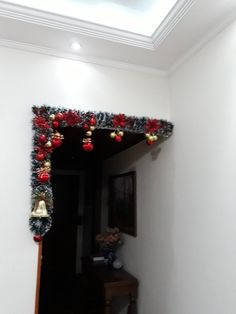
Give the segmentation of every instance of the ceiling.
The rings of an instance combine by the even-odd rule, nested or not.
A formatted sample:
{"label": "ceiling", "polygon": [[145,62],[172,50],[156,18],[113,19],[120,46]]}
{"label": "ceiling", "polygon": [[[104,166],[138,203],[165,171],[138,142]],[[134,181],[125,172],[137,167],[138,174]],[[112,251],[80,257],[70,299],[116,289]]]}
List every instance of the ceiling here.
{"label": "ceiling", "polygon": [[49,0],[45,1],[35,0],[11,0],[8,2],[15,4],[51,13],[97,24],[143,35],[151,36],[178,0],[141,0],[137,1],[131,0],[128,1],[122,0]]}
{"label": "ceiling", "polygon": [[[88,62],[124,68],[130,68],[153,72],[168,71],[186,55],[196,44],[224,28],[236,15],[236,0],[230,0],[122,0],[49,0],[45,1],[35,0],[14,0],[10,1],[0,1],[0,45]],[[80,51],[72,51],[71,44],[75,41],[79,41],[81,46]]]}

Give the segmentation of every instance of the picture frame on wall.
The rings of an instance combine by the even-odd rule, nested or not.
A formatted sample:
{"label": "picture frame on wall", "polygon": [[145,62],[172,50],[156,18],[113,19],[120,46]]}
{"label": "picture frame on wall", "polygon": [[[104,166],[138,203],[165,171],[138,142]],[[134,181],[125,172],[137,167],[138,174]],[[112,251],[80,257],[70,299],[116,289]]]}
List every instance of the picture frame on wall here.
{"label": "picture frame on wall", "polygon": [[109,179],[109,204],[108,219],[110,227],[118,227],[121,232],[137,237],[137,227],[136,192],[136,171],[131,171],[129,172],[112,176]]}

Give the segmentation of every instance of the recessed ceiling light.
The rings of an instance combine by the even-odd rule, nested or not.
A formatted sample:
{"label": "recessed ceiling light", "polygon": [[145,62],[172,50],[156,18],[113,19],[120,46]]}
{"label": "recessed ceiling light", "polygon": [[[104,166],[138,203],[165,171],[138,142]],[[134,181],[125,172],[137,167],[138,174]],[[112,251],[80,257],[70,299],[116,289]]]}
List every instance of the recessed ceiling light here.
{"label": "recessed ceiling light", "polygon": [[75,51],[79,51],[81,48],[81,46],[79,42],[74,42],[71,44],[71,48]]}

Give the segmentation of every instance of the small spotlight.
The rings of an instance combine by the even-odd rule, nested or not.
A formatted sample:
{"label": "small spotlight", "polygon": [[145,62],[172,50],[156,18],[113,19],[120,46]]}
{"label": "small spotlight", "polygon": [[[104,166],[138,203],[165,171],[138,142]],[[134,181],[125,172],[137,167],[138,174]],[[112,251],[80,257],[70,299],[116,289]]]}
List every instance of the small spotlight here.
{"label": "small spotlight", "polygon": [[80,44],[78,43],[80,42],[74,42],[71,44],[71,48],[75,51],[79,51],[81,48]]}

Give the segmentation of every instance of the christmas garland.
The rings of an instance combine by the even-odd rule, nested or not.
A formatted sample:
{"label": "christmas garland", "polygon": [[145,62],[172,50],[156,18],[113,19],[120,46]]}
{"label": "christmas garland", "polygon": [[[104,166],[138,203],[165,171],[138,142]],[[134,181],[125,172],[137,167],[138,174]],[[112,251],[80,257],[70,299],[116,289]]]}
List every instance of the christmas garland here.
{"label": "christmas garland", "polygon": [[31,216],[29,220],[30,229],[33,233],[35,242],[40,242],[42,238],[50,229],[52,224],[52,220],[51,216],[53,212],[53,198],[52,187],[50,181],[51,162],[50,161],[53,150],[62,145],[63,137],[57,130],[60,127],[78,127],[84,129],[85,135],[82,144],[82,149],[89,152],[94,149],[92,141],[92,134],[95,129],[111,129],[110,138],[117,142],[121,142],[125,132],[144,134],[148,145],[152,145],[159,138],[167,138],[172,134],[173,128],[173,124],[164,120],[160,120],[143,117],[139,118],[132,116],[127,116],[123,114],[113,114],[105,112],[80,111],[56,108],[45,106],[38,107],[34,105],[33,109],[33,129],[34,133],[33,138],[32,165],[32,176],[31,180],[32,192],[32,207]]}

